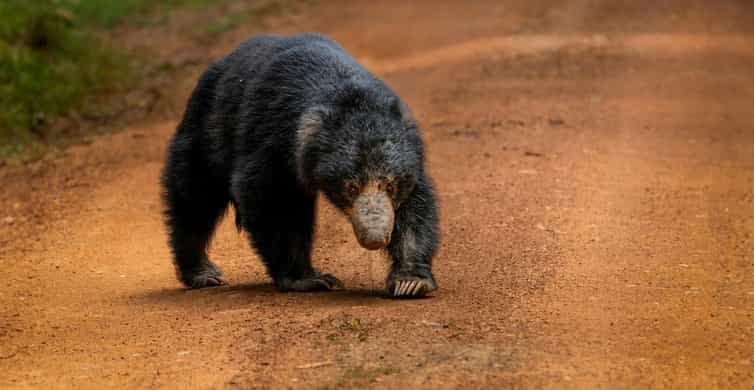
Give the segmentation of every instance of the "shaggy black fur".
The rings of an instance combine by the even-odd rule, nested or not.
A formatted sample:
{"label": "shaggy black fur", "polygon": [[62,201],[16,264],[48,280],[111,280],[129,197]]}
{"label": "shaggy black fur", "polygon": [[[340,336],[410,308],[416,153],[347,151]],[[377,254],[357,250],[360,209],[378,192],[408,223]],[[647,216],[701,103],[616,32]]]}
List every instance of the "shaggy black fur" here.
{"label": "shaggy black fur", "polygon": [[[393,264],[387,280],[388,292],[394,296],[421,296],[437,288],[430,267],[438,244],[438,213],[430,179],[424,169],[423,143],[408,110],[391,89],[361,66],[330,38],[314,34],[290,36],[257,36],[245,42],[233,53],[211,65],[198,81],[170,147],[162,177],[167,222],[178,278],[189,287],[199,288],[223,283],[221,270],[207,258],[206,250],[216,225],[230,202],[237,210],[237,225],[249,232],[252,242],[279,290],[336,289],[342,286],[334,276],[321,274],[312,267],[310,257],[315,222],[316,193],[321,192],[339,209],[348,213],[360,189],[371,181],[381,183],[380,188],[389,188],[394,211],[391,239],[385,248]],[[390,180],[394,187],[381,187]]]}

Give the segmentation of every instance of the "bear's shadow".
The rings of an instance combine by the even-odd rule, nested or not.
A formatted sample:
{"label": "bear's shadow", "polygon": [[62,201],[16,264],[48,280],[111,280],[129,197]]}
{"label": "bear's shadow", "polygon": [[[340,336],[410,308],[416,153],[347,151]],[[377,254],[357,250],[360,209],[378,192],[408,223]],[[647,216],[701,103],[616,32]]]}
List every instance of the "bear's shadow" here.
{"label": "bear's shadow", "polygon": [[280,304],[297,306],[298,305],[310,307],[317,306],[358,306],[383,305],[388,301],[393,301],[383,289],[354,288],[335,291],[309,292],[280,292],[270,283],[253,283],[242,283],[199,289],[188,289],[183,287],[173,288],[166,288],[142,292],[131,296],[136,302],[161,305],[172,304],[181,306],[186,305],[197,305],[210,306],[214,303],[220,306],[240,306],[246,304]]}

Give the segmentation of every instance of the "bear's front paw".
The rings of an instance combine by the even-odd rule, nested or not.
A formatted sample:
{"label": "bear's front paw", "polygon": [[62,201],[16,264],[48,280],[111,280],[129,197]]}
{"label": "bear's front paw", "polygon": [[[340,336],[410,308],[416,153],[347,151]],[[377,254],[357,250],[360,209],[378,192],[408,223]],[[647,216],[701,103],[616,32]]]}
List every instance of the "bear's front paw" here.
{"label": "bear's front paw", "polygon": [[404,273],[397,273],[389,275],[387,287],[388,294],[394,298],[420,298],[437,289],[436,282],[431,274],[422,276],[420,276]]}

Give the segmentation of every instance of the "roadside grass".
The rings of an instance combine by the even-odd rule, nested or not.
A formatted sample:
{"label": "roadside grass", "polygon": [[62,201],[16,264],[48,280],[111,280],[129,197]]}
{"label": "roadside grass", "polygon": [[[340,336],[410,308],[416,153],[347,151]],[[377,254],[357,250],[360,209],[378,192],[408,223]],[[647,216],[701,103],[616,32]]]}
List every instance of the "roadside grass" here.
{"label": "roadside grass", "polygon": [[[46,144],[54,143],[49,125],[52,118],[97,102],[87,98],[130,84],[136,76],[131,59],[114,49],[106,47],[98,40],[97,32],[124,23],[145,23],[150,13],[165,13],[177,7],[201,7],[226,0],[162,0],[158,2],[147,0],[1,0],[0,5],[0,161],[37,155],[43,152]],[[239,22],[235,21],[217,30],[228,30]]]}
{"label": "roadside grass", "polygon": [[[304,4],[305,0],[292,1],[274,0],[258,0],[248,5],[243,12],[229,14],[210,21],[206,26],[202,34],[204,40],[212,40],[221,34],[235,29],[246,21],[253,20],[260,20],[267,16],[281,13],[288,9],[289,10],[294,3]],[[212,0],[193,0],[195,6],[201,5],[202,1],[206,2]]]}
{"label": "roadside grass", "polygon": [[63,0],[58,3],[66,4],[71,11],[80,18],[100,27],[111,27],[125,21],[130,23],[139,22],[134,20],[137,17],[143,17],[148,13],[157,9],[163,11],[174,9],[180,7],[201,7],[211,5],[219,2],[223,0],[162,0],[158,1],[148,0]]}

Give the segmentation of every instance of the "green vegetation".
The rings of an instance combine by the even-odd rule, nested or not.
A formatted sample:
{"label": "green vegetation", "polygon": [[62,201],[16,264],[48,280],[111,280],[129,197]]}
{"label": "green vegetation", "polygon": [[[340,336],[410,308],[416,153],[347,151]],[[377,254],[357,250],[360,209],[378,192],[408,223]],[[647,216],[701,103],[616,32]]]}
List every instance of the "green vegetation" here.
{"label": "green vegetation", "polygon": [[207,34],[211,37],[234,29],[240,25],[245,15],[239,14],[232,14],[220,18],[209,23],[206,29]]}
{"label": "green vegetation", "polygon": [[[281,13],[287,5],[285,1],[275,0],[260,0],[254,2],[247,7],[244,12],[229,14],[212,21],[206,26],[205,39],[211,39],[220,34],[234,29],[240,25],[243,21],[251,19],[260,19],[266,16],[274,14]],[[201,0],[194,0],[195,5],[200,4]],[[205,2],[210,0],[204,0]]]}
{"label": "green vegetation", "polygon": [[51,118],[82,106],[87,96],[106,91],[128,82],[131,67],[127,58],[100,44],[95,31],[127,21],[136,21],[157,7],[168,9],[178,6],[202,6],[219,0],[101,0],[0,0],[0,160],[16,154],[27,152],[46,137],[46,126]]}
{"label": "green vegetation", "polygon": [[183,6],[190,6],[197,7],[209,5],[218,2],[218,0],[161,0],[157,1],[151,0],[61,0],[54,3],[61,4],[69,9],[82,20],[86,20],[88,24],[104,27],[110,27],[135,16],[143,16],[149,11],[157,7],[164,9],[171,9]]}

